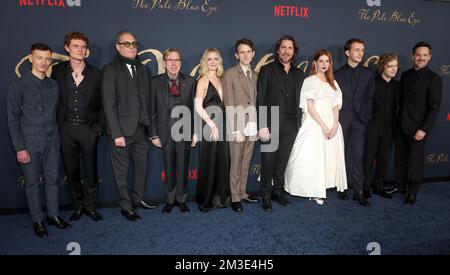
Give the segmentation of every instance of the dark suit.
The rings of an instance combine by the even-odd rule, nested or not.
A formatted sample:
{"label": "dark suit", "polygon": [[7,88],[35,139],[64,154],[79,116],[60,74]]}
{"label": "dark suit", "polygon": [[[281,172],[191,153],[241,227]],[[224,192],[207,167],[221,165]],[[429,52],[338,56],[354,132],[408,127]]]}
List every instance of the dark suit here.
{"label": "dark suit", "polygon": [[[284,71],[284,66],[278,59],[262,67],[258,75],[257,90],[257,104],[259,119],[257,128],[261,129],[268,127],[270,131],[272,143],[279,144],[275,151],[269,152],[265,152],[261,151],[261,188],[263,198],[268,199],[270,196],[272,180],[273,180],[273,188],[272,193],[277,195],[282,193],[284,189],[284,173],[299,128],[301,124],[301,109],[299,108],[300,94],[304,79],[304,72],[291,64],[291,68],[288,74]],[[279,107],[279,120],[273,122],[278,125],[272,125],[271,120],[271,107]],[[267,125],[263,124],[261,118],[262,107],[267,106]],[[262,145],[267,142],[262,142]]]}
{"label": "dark suit", "polygon": [[[438,114],[441,100],[442,90],[442,80],[440,76],[427,67],[417,71],[410,69],[404,72],[401,77],[400,104],[397,122],[396,141],[396,181],[397,187],[406,189],[408,181],[408,171],[411,170],[411,184],[409,187],[409,193],[415,195],[417,194],[423,176],[424,168],[424,154],[426,141]],[[414,140],[414,134],[420,129],[426,133],[425,139],[419,141]]]}
{"label": "dark suit", "polygon": [[[369,190],[371,186],[376,191],[380,192],[384,190],[383,183],[388,167],[390,154],[393,142],[395,121],[398,104],[398,99],[400,87],[399,81],[392,79],[387,83],[381,76],[377,76],[375,80],[375,87],[373,103],[372,118],[367,128],[366,136],[365,155],[365,165],[364,169],[365,175],[364,190]],[[375,176],[373,172],[373,161],[376,160],[375,169]]]}
{"label": "dark suit", "polygon": [[339,114],[339,121],[342,127],[344,139],[347,148],[351,143],[351,154],[352,164],[350,166],[348,162],[348,156],[346,157],[347,165],[352,171],[352,176],[353,188],[356,193],[362,193],[363,189],[364,174],[363,170],[366,128],[371,118],[372,104],[374,89],[374,73],[367,68],[360,65],[356,66],[357,75],[354,90],[352,87],[352,68],[347,64],[335,71],[334,76],[340,87],[343,95],[343,104]]}
{"label": "dark suit", "polygon": [[[69,93],[73,91],[69,88],[69,84],[74,86],[70,62],[65,62],[55,65],[52,69],[52,78],[58,83],[59,87],[58,124],[60,128],[62,155],[68,182],[73,196],[75,210],[81,210],[86,209],[89,211],[95,210],[95,205],[98,195],[97,151],[97,144],[98,138],[104,127],[104,116],[101,99],[101,71],[97,68],[87,63],[82,73],[84,77],[83,81],[79,84],[77,92],[85,93],[86,105],[83,115],[85,120],[77,120],[70,117],[69,104]],[[81,156],[83,157],[85,176],[86,179],[84,191],[82,185],[80,164]]]}
{"label": "dark suit", "polygon": [[[185,203],[188,194],[187,185],[188,167],[190,154],[190,147],[193,130],[194,101],[195,95],[195,79],[191,76],[179,73],[178,78],[179,96],[174,96],[169,93],[169,76],[165,73],[152,78],[151,109],[151,137],[155,139],[159,137],[162,145],[162,149],[166,178],[166,190],[167,194],[166,203],[171,204],[176,202],[181,203]],[[178,106],[187,107],[190,113],[190,117],[188,129],[183,128],[183,133],[187,135],[180,141],[174,141],[171,135],[171,128],[180,118],[171,118],[171,111]]]}
{"label": "dark suit", "polygon": [[[136,64],[137,79],[134,80],[124,61],[118,55],[113,62],[106,65],[103,70],[102,85],[102,93],[103,103],[107,124],[107,131],[110,138],[110,142],[111,156],[113,171],[119,194],[119,204],[122,209],[127,212],[132,210],[133,203],[136,204],[143,200],[144,189],[146,181],[149,142],[147,137],[150,124],[149,110],[150,106],[151,82],[151,70],[140,63]],[[128,168],[131,160],[133,163],[134,170],[133,177],[133,186],[130,194],[127,190]],[[122,148],[115,146],[114,138],[125,137],[126,147]]]}

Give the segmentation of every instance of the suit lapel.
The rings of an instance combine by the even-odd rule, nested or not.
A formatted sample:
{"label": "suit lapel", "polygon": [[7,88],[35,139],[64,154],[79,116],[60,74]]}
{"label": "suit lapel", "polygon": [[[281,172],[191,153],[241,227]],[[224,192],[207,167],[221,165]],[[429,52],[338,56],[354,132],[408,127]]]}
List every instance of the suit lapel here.
{"label": "suit lapel", "polygon": [[160,83],[161,88],[159,89],[161,93],[161,95],[167,107],[168,110],[169,108],[169,101],[168,84],[168,77],[166,73],[165,73],[163,77],[159,80],[161,80]]}
{"label": "suit lapel", "polygon": [[183,74],[179,73],[179,93],[180,91],[181,100],[182,104],[188,105],[186,104],[187,100],[187,96],[188,96],[185,89],[186,87],[185,78]]}
{"label": "suit lapel", "polygon": [[258,76],[256,72],[252,70],[252,82],[253,86],[250,88],[252,88],[251,93],[252,97],[251,97],[253,101],[252,104],[252,105],[256,105],[257,89],[256,90],[257,84],[257,78]]}
{"label": "suit lapel", "polygon": [[240,96],[246,96],[250,99],[251,98],[250,95],[251,90],[248,84],[248,82],[246,74],[243,70],[240,64],[237,65],[238,77],[238,83],[242,83],[243,90],[245,91],[245,95],[237,95]]}
{"label": "suit lapel", "polygon": [[63,75],[62,74],[63,80],[60,87],[62,98],[63,98],[63,102],[67,103],[68,93],[68,89],[67,78],[70,76],[71,72],[70,67],[70,63],[65,65],[67,65],[68,66],[64,66]]}
{"label": "suit lapel", "polygon": [[[136,83],[132,77],[129,69],[126,63],[119,62],[121,68],[125,74],[127,78],[129,83],[135,88],[137,89],[137,87]],[[140,78],[139,75],[139,66],[136,66],[136,72],[138,76],[138,82]]]}
{"label": "suit lapel", "polygon": [[[361,66],[362,65],[358,65],[358,71],[356,72],[358,72],[356,84],[354,95],[354,97],[357,97],[359,93],[359,90],[360,84],[362,80],[361,72],[362,73],[361,68],[359,68],[359,66]],[[350,88],[351,86],[351,73],[350,75]]]}
{"label": "suit lapel", "polygon": [[[91,100],[92,96],[94,95],[95,89],[94,85],[95,83],[88,82],[93,80],[91,76],[92,74],[91,68],[89,64],[86,61],[86,66],[84,78],[82,84],[88,88],[86,89],[85,89],[88,94],[87,96],[88,100],[88,105]],[[92,85],[92,87],[88,87],[91,85]],[[80,84],[81,86],[81,83]]]}

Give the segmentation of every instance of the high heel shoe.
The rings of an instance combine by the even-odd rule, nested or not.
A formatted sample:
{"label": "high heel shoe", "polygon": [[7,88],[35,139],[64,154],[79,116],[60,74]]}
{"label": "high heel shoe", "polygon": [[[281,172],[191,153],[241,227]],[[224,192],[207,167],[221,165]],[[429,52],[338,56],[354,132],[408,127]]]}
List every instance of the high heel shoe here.
{"label": "high heel shoe", "polygon": [[314,200],[317,204],[322,205],[326,204],[328,203],[324,200],[326,199],[318,198],[310,198],[310,200]]}

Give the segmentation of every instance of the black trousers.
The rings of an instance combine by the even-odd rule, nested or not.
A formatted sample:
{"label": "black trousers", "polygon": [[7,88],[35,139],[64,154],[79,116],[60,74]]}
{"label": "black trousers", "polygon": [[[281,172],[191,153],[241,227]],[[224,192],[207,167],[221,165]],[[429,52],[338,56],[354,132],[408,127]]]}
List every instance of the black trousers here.
{"label": "black trousers", "polygon": [[[297,115],[285,115],[284,121],[280,123],[278,149],[273,152],[261,152],[261,190],[263,198],[269,199],[271,194],[281,194],[284,189],[284,175],[287,164],[289,160],[290,154],[298,132],[297,119]],[[274,138],[274,133],[271,133],[271,137]],[[272,179],[273,181],[273,188],[272,185]],[[262,143],[262,145],[266,143]]]}
{"label": "black trousers", "polygon": [[[415,195],[417,194],[424,174],[425,154],[425,148],[426,136],[423,140],[419,141],[414,140],[413,136],[410,136],[404,133],[399,129],[396,137],[395,156],[396,178],[396,186],[406,190],[408,187],[408,193]],[[408,180],[409,177],[410,183]]]}
{"label": "black trousers", "polygon": [[[364,170],[365,176],[363,190],[370,190],[371,186],[375,191],[380,191],[384,189],[384,181],[389,165],[389,159],[392,147],[393,141],[392,134],[387,134],[382,137],[371,137],[367,136],[366,141],[364,159]],[[374,167],[374,161],[376,162]]]}
{"label": "black trousers", "polygon": [[[110,152],[114,177],[116,182],[116,186],[119,194],[119,198],[118,202],[120,207],[125,211],[130,212],[133,208],[133,204],[138,203],[143,200],[145,186],[147,173],[149,141],[146,135],[145,126],[139,124],[135,132],[132,136],[125,137],[126,147],[117,147],[113,139],[110,140]],[[133,175],[131,192],[128,192],[128,171],[131,162],[133,165]]]}
{"label": "black trousers", "polygon": [[188,188],[187,181],[190,152],[190,142],[180,141],[181,142],[176,142],[169,138],[168,138],[162,148],[163,158],[166,178],[165,187],[167,195],[166,200],[167,203],[172,204],[176,202],[181,203],[185,203],[188,195]]}
{"label": "black trousers", "polygon": [[[343,128],[343,134],[346,150],[346,163],[347,171],[351,169],[353,189],[355,193],[362,193],[363,189],[364,175],[364,155],[366,132],[366,126],[359,122],[354,121],[348,128]],[[350,147],[350,150],[346,149]]]}
{"label": "black trousers", "polygon": [[[95,205],[98,197],[99,188],[97,166],[97,145],[99,134],[92,130],[88,124],[76,124],[69,122],[65,122],[61,129],[61,147],[64,166],[70,188],[73,198],[74,207],[77,211],[85,209],[91,211],[95,209]],[[83,162],[84,176],[82,180],[80,162]]]}

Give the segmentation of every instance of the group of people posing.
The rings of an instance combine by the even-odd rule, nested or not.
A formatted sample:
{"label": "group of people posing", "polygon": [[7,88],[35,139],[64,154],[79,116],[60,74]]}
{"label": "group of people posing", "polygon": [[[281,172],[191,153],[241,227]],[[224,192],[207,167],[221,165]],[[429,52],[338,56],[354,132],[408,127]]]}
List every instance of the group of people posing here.
{"label": "group of people posing", "polygon": [[[35,234],[40,237],[47,236],[39,189],[40,181],[44,177],[47,211],[47,223],[64,230],[71,225],[59,216],[58,205],[59,162],[61,154],[74,203],[74,211],[69,220],[77,221],[85,214],[95,221],[103,220],[96,208],[99,187],[97,167],[97,141],[102,133],[107,132],[112,168],[122,215],[131,222],[141,219],[135,208],[153,209],[159,206],[144,199],[150,144],[161,149],[165,175],[166,203],[161,212],[169,213],[177,206],[182,213],[191,211],[186,204],[188,167],[191,149],[199,142],[200,146],[196,192],[196,201],[201,212],[230,206],[236,212],[243,212],[243,203],[260,203],[264,211],[272,211],[272,200],[285,207],[289,204],[286,194],[308,198],[319,204],[326,204],[326,189],[335,188],[339,199],[348,200],[346,162],[350,169],[354,200],[367,208],[372,193],[388,199],[396,193],[406,194],[405,203],[414,205],[423,175],[425,142],[439,111],[442,89],[441,77],[427,67],[431,57],[431,45],[420,41],[412,50],[413,67],[402,74],[400,82],[394,79],[399,67],[398,57],[392,53],[380,55],[375,74],[361,64],[366,44],[361,39],[350,39],[344,46],[347,64],[335,71],[330,51],[320,49],[314,54],[309,78],[294,64],[299,48],[293,36],[284,35],[276,43],[274,61],[262,66],[258,74],[251,65],[255,52],[254,42],[244,37],[235,43],[235,54],[238,64],[225,71],[220,52],[214,48],[207,48],[201,57],[198,80],[181,72],[182,55],[178,49],[170,48],[163,53],[165,73],[153,77],[149,68],[141,63],[138,57],[138,42],[134,33],[123,31],[116,35],[117,57],[101,71],[85,61],[90,42],[85,34],[73,31],[65,36],[64,47],[71,59],[52,67],[51,79],[45,76],[52,63],[52,52],[48,45],[38,43],[32,44],[29,56],[32,70],[9,86],[7,96],[7,113],[10,136],[25,179],[25,190]],[[255,144],[259,140],[261,147],[261,197],[252,196],[247,193],[248,172]],[[394,139],[396,151],[396,187],[385,191],[383,184]]]}

